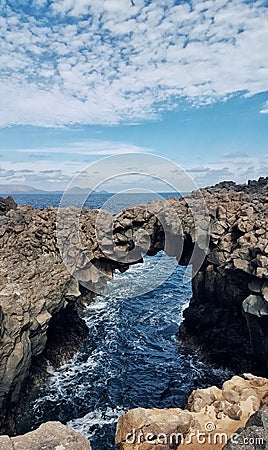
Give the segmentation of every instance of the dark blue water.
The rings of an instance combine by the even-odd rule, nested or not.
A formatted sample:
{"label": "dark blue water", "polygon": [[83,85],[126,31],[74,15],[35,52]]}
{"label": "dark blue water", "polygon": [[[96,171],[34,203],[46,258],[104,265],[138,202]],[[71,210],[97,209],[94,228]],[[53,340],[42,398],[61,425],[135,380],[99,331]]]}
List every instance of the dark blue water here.
{"label": "dark blue water", "polygon": [[[27,414],[30,428],[35,428],[43,422],[49,420],[59,420],[90,438],[93,450],[116,449],[114,442],[116,422],[119,416],[131,408],[139,406],[149,408],[183,407],[189,394],[193,389],[214,384],[220,384],[231,375],[227,371],[201,362],[197,354],[187,352],[178,342],[176,336],[178,325],[182,319],[182,312],[191,296],[191,285],[183,282],[184,269],[178,266],[170,277],[155,290],[140,296],[132,296],[134,281],[143,280],[142,275],[151,271],[162,255],[146,257],[144,263],[131,267],[129,271],[123,274],[116,274],[105,296],[99,297],[91,305],[84,314],[89,330],[88,338],[79,353],[67,364],[55,372],[51,367],[51,376],[40,391],[38,397],[31,405]],[[148,285],[155,282],[149,277]],[[169,258],[166,265],[173,261]]]}

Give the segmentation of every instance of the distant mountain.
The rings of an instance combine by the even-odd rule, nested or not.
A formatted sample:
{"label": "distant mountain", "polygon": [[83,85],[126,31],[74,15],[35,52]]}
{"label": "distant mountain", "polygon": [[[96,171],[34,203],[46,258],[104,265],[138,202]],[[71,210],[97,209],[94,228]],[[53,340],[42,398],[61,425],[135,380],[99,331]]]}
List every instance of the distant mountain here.
{"label": "distant mountain", "polygon": [[83,195],[87,194],[88,195],[92,193],[97,194],[108,194],[108,192],[104,190],[97,191],[90,188],[82,188],[75,186],[77,187],[72,187],[72,188],[67,190],[66,192],[69,194],[78,194]]}
{"label": "distant mountain", "polygon": [[36,194],[45,193],[46,191],[38,189],[35,188],[30,186],[19,184],[0,184],[0,194],[16,194],[20,193],[29,194]]}
{"label": "distant mountain", "polygon": [[[48,191],[35,188],[31,186],[20,184],[0,184],[0,195],[24,194],[63,194],[65,191]],[[108,192],[104,190],[96,191],[89,188],[84,189],[79,187],[74,187],[66,191],[68,194],[81,195],[89,195],[90,193],[97,194],[107,194]]]}

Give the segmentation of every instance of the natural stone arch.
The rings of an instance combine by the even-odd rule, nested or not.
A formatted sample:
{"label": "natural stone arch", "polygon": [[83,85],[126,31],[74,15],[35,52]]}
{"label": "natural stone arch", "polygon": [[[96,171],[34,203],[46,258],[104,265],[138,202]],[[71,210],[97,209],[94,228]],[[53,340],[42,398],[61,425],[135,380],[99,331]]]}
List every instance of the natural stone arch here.
{"label": "natural stone arch", "polygon": [[[188,339],[194,337],[198,343],[207,346],[220,363],[226,358],[235,358],[235,365],[244,357],[263,371],[267,371],[268,338],[267,307],[268,267],[267,234],[268,227],[267,212],[267,179],[261,179],[246,186],[237,186],[231,183],[224,184],[201,191],[209,213],[210,238],[208,248],[202,230],[209,224],[203,223],[195,224],[189,202],[198,210],[200,193],[194,193],[186,199],[156,202],[172,238],[168,248],[163,241],[163,228],[157,217],[147,211],[148,207],[129,208],[122,213],[114,227],[113,232],[115,244],[122,251],[133,245],[133,233],[138,229],[145,230],[150,237],[149,255],[165,248],[168,254],[177,257],[179,264],[186,265],[191,261],[193,247],[197,242],[197,250],[204,260],[193,280],[193,297],[181,328],[181,336]],[[95,223],[100,211],[73,210],[74,214],[80,214],[79,229],[79,238],[89,261],[93,263],[88,267],[87,262],[74,259],[72,276],[64,263],[58,247],[57,210],[50,207],[41,211],[30,207],[7,204],[2,210],[0,231],[1,249],[0,310],[2,350],[0,369],[0,404],[4,409],[17,402],[22,384],[28,375],[33,357],[41,354],[45,347],[47,331],[52,318],[71,304],[78,305],[92,298],[91,289],[97,283],[104,284],[112,278],[115,268],[125,272],[130,262],[107,256],[102,250],[95,233]],[[72,243],[74,248],[78,239],[72,221],[68,222],[71,209],[65,209],[68,235],[65,229],[62,238],[67,244],[68,259],[72,260]],[[170,215],[171,207],[180,219],[180,226]]]}

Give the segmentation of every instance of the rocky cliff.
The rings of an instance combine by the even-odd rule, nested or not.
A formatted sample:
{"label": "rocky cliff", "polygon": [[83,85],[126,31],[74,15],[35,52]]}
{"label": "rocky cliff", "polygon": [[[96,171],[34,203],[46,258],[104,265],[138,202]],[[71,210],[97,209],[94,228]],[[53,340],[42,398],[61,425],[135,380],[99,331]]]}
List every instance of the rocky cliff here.
{"label": "rocky cliff", "polygon": [[201,268],[193,279],[193,296],[188,309],[184,313],[185,320],[180,328],[180,335],[185,339],[201,345],[205,348],[205,352],[221,364],[232,366],[236,370],[244,371],[249,366],[260,373],[267,374],[268,366],[268,302],[268,190],[267,178],[255,182],[251,182],[246,186],[237,186],[233,184],[221,184],[207,190],[205,195],[218,197],[218,206],[216,211],[209,207],[211,220],[211,229],[209,249],[207,256]]}
{"label": "rocky cliff", "polygon": [[268,220],[267,216],[268,178],[240,186],[227,183],[193,193],[188,197],[179,200],[159,201],[141,206],[129,208],[117,215],[95,210],[69,208],[58,210],[49,207],[41,211],[27,206],[16,206],[15,202],[1,200],[0,223],[0,332],[1,344],[0,367],[0,406],[4,412],[17,402],[21,388],[28,375],[33,359],[44,351],[48,337],[57,327],[57,320],[61,321],[62,313],[70,308],[76,315],[76,306],[89,302],[94,292],[100,292],[112,277],[115,270],[126,271],[130,264],[141,262],[143,253],[154,254],[161,250],[174,257],[183,265],[192,264],[194,274],[193,283],[193,298],[186,312],[181,335],[186,342],[192,339],[205,346],[219,361],[234,361],[238,366],[243,359],[265,373],[268,368],[268,268]]}

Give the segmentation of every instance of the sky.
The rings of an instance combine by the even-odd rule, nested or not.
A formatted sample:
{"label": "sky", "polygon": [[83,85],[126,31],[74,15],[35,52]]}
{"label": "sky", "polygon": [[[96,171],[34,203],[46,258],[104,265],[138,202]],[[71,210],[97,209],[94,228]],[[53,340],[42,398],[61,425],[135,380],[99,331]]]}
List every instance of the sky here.
{"label": "sky", "polygon": [[[0,0],[0,184],[24,184],[47,190],[63,190],[78,173],[89,165],[111,155],[120,155],[124,166],[129,154],[136,153],[141,159],[144,153],[166,158],[182,167],[199,187],[207,186],[223,180],[232,180],[242,183],[268,174],[268,1],[216,0],[195,1],[153,0]],[[109,176],[109,164],[103,164],[103,179]],[[159,157],[159,174],[164,160]],[[116,188],[110,183],[111,190]]]}

